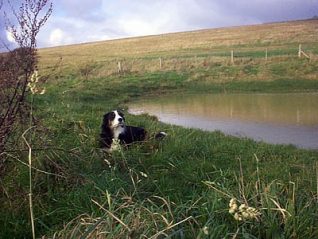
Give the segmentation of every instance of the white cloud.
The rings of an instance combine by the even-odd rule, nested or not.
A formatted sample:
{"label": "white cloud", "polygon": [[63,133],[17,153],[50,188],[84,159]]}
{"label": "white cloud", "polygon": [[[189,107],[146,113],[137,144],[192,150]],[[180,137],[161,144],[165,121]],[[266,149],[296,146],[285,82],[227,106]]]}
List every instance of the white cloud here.
{"label": "white cloud", "polygon": [[70,33],[66,33],[62,30],[60,28],[56,28],[50,32],[49,39],[49,45],[54,46],[60,45],[71,44],[75,42],[73,37],[71,37]]}
{"label": "white cloud", "polygon": [[57,28],[58,29],[54,29],[51,33],[49,39],[50,44],[54,45],[58,45],[62,43],[63,41],[63,31],[61,29]]}
{"label": "white cloud", "polygon": [[15,40],[12,33],[10,31],[6,31],[6,36],[7,40],[11,43],[15,43]]}
{"label": "white cloud", "polygon": [[180,31],[219,27],[243,25],[274,21],[278,21],[311,17],[318,14],[318,0],[270,0],[266,1],[256,0],[217,0],[213,1],[207,0],[137,0],[133,1],[129,0],[110,0],[106,1],[98,0],[55,0],[53,14],[40,32],[39,37],[39,47],[47,46],[78,43],[134,36],[157,34]]}

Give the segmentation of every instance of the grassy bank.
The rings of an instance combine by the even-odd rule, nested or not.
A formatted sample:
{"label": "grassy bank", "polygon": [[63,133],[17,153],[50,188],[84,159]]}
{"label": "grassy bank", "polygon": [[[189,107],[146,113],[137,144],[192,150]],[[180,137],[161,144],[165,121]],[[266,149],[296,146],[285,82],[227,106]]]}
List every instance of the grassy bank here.
{"label": "grassy bank", "polygon": [[[235,92],[305,92],[318,90],[317,71],[317,61],[282,55],[267,60],[243,58],[236,59],[234,66],[227,59],[192,55],[202,46],[194,44],[196,48],[182,49],[168,43],[163,50],[166,58],[174,48],[180,57],[178,62],[173,56],[170,63],[158,70],[158,51],[153,49],[155,37],[150,42],[139,49],[141,53],[127,52],[123,40],[113,43],[123,48],[114,48],[121,56],[130,55],[136,61],[134,67],[127,68],[116,74],[117,59],[111,59],[112,51],[106,56],[96,54],[104,52],[97,48],[91,52],[86,47],[73,51],[77,46],[64,49],[62,65],[53,67],[61,49],[40,51],[42,72],[51,74],[45,83],[46,94],[35,96],[34,103],[36,124],[27,136],[32,139],[33,183],[33,197],[36,231],[38,237],[49,238],[246,238],[318,238],[318,230],[316,223],[318,219],[317,165],[318,159],[317,151],[301,150],[292,146],[272,145],[224,135],[220,132],[206,132],[164,124],[149,115],[136,116],[127,114],[127,123],[144,127],[152,134],[161,130],[168,132],[168,137],[161,141],[150,140],[111,155],[101,152],[98,146],[98,137],[102,115],[106,112],[118,108],[126,110],[129,102],[138,98],[180,92],[228,93]],[[0,238],[31,238],[31,229],[29,217],[27,151],[20,130],[11,139],[13,147],[7,154],[7,172],[1,179]],[[255,41],[254,34],[238,44],[249,48],[252,53],[259,47],[263,48],[265,43]],[[308,46],[315,52],[317,45],[313,40],[316,36],[308,34]],[[272,48],[285,39],[277,33],[271,36],[278,41],[271,41]],[[214,49],[223,49],[227,47],[221,37]],[[241,31],[234,28],[227,43]],[[113,61],[115,69],[108,70],[109,61]],[[255,27],[246,27],[246,31],[256,31]],[[212,35],[202,35],[202,39],[207,39]],[[191,43],[191,34],[187,33],[187,37]],[[298,45],[294,39],[290,44]],[[184,46],[189,43],[180,40]],[[313,29],[302,23],[307,29]],[[93,58],[83,59],[88,55]]]}
{"label": "grassy bank", "polygon": [[[137,116],[127,115],[127,121],[131,124],[146,127],[151,134],[163,129],[170,135],[160,143],[150,139],[144,144],[133,146],[128,150],[110,155],[103,154],[98,148],[97,143],[101,117],[106,111],[116,108],[124,108],[129,100],[156,94],[164,94],[173,91],[195,91],[202,90],[211,92],[254,91],[303,91],[317,89],[315,81],[286,80],[267,82],[229,82],[222,84],[193,83],[188,80],[189,75],[176,72],[159,72],[143,75],[131,75],[92,79],[88,81],[71,75],[67,78],[54,81],[47,85],[47,94],[35,97],[36,117],[41,120],[33,132],[33,167],[43,171],[34,170],[34,199],[36,230],[39,236],[66,238],[85,236],[93,238],[103,235],[112,238],[152,236],[164,235],[179,238],[215,238],[222,237],[231,238],[235,235],[247,238],[261,237],[268,238],[276,237],[317,238],[318,232],[315,222],[317,218],[317,152],[297,149],[291,146],[270,145],[223,135],[220,131],[210,133],[162,124],[152,117],[147,115]],[[1,237],[6,238],[27,236],[30,231],[27,197],[27,167],[15,160],[26,158],[26,152],[14,153],[8,157],[11,173],[1,180],[6,193],[2,198]],[[259,216],[238,221],[229,212],[229,202],[231,198],[236,198],[239,204],[246,204],[257,209]],[[17,141],[23,146],[22,140],[18,137]]]}

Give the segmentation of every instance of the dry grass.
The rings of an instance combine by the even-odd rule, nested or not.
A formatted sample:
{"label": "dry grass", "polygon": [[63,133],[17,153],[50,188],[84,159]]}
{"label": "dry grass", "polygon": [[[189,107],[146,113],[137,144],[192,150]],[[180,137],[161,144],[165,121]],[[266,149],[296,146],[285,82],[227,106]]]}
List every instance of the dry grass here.
{"label": "dry grass", "polygon": [[[195,56],[209,52],[218,53],[224,53],[233,48],[243,51],[262,51],[266,48],[273,50],[282,49],[280,50],[288,49],[292,45],[297,47],[300,42],[303,46],[316,44],[318,41],[318,20],[307,20],[305,21],[298,21],[278,23],[215,29],[166,34],[160,35],[105,41],[82,44],[40,49],[41,65],[45,67],[50,66],[62,59],[63,65],[72,67],[72,68],[91,61],[108,65],[113,65],[112,68],[116,67],[117,61],[127,59],[138,59],[152,56],[157,63],[155,65],[159,65],[158,57],[166,57],[168,58],[186,56]],[[154,65],[150,61],[149,65]]]}

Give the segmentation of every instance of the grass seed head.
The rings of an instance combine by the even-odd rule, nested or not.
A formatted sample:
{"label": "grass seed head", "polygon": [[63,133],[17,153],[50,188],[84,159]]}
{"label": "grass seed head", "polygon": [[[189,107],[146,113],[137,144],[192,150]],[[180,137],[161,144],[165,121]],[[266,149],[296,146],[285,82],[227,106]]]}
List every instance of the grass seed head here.
{"label": "grass seed head", "polygon": [[31,76],[27,85],[33,95],[35,94],[39,94],[41,95],[45,94],[46,90],[45,88],[41,89],[38,86],[39,79],[38,72],[36,69]]}
{"label": "grass seed head", "polygon": [[206,235],[209,235],[209,228],[206,226],[204,226],[202,230],[204,231],[202,232]]}
{"label": "grass seed head", "polygon": [[235,220],[240,221],[251,219],[255,219],[258,220],[261,214],[256,208],[250,207],[243,203],[238,208],[237,200],[234,198],[233,197],[230,201],[229,206],[229,213],[232,214]]}

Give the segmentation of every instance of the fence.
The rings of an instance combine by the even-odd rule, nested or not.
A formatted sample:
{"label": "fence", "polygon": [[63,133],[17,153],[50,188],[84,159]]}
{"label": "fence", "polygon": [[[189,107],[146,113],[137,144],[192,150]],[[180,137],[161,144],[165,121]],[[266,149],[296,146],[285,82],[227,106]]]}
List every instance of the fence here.
{"label": "fence", "polygon": [[[281,50],[277,48],[271,49],[267,48],[254,51],[244,51],[236,50],[213,52],[203,52],[195,54],[183,54],[177,56],[155,57],[148,57],[129,59],[125,59],[108,61],[108,65],[113,66],[109,70],[114,73],[114,72],[121,73],[139,71],[173,70],[188,68],[195,68],[201,66],[205,67],[220,64],[234,65],[239,64],[245,64],[252,61],[259,63],[265,63],[271,60],[286,60],[286,58],[304,58],[310,61],[318,59],[317,55],[309,52],[308,53],[304,51],[300,43],[298,49],[293,48]],[[117,68],[115,71],[114,65],[115,65],[114,61],[117,62]]]}
{"label": "fence", "polygon": [[[134,72],[144,72],[167,71],[174,70],[181,71],[185,71],[193,69],[211,67],[223,65],[232,66],[244,64],[266,64],[272,62],[285,61],[292,58],[294,59],[303,58],[309,61],[317,60],[317,49],[313,47],[304,49],[300,43],[299,46],[280,48],[276,46],[270,47],[249,48],[235,49],[225,49],[217,50],[205,49],[199,50],[195,49],[187,52],[171,52],[163,54],[163,56],[158,55],[158,53],[154,53],[155,55],[150,56],[123,58],[110,57],[100,58],[95,60],[92,55],[92,61],[83,61],[81,65],[77,62],[67,64],[62,61],[61,67],[71,69],[77,68],[80,74],[85,78],[87,78],[92,75],[99,77],[117,74],[124,74]],[[63,72],[62,68],[59,72]]]}

